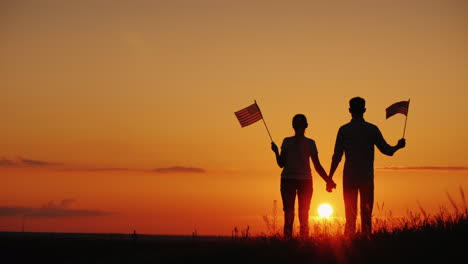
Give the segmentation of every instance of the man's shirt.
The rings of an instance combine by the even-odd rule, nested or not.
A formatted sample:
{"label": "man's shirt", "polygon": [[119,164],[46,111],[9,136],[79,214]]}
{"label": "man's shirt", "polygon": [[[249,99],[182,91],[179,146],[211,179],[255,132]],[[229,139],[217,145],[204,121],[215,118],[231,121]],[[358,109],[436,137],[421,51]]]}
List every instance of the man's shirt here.
{"label": "man's shirt", "polygon": [[374,144],[383,154],[392,156],[394,152],[393,146],[388,145],[377,126],[367,122],[363,119],[357,119],[353,118],[350,122],[344,125],[339,129],[334,150],[333,161],[340,162],[344,152],[345,155],[345,160],[343,176],[343,186],[354,186],[373,182],[374,176]]}

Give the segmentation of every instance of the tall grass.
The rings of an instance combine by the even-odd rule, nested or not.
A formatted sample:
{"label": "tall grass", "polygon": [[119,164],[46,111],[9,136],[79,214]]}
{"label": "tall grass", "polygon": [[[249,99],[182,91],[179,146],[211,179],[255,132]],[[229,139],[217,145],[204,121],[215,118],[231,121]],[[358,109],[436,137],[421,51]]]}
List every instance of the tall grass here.
{"label": "tall grass", "polygon": [[466,224],[468,217],[468,209],[466,205],[465,197],[463,189],[460,186],[460,193],[462,204],[458,204],[451,196],[448,192],[447,197],[453,209],[453,212],[442,206],[437,213],[433,214],[428,213],[418,201],[419,212],[408,211],[406,217],[402,217],[396,218],[388,215],[385,220],[378,218],[374,219],[374,223],[378,223],[381,225],[374,225],[374,233],[380,234],[385,233],[411,232],[421,231],[436,230],[444,231],[444,230],[449,229],[455,225]]}
{"label": "tall grass", "polygon": [[[417,201],[418,211],[407,211],[406,216],[399,217],[395,217],[391,210],[386,209],[384,203],[376,203],[372,218],[373,222],[373,235],[369,238],[380,237],[384,235],[393,236],[400,233],[417,232],[432,232],[439,231],[443,232],[452,230],[455,226],[468,225],[468,209],[463,189],[460,186],[460,190],[461,203],[456,201],[449,193],[446,194],[448,201],[451,206],[452,210],[450,210],[445,207],[440,207],[439,211],[431,214]],[[310,217],[310,239],[317,241],[343,238],[345,220],[341,218],[337,218],[333,217],[326,219],[315,217]],[[271,215],[264,215],[263,219],[267,229],[267,233],[260,235],[272,238],[281,238],[280,228],[278,228],[277,213],[277,206],[276,201],[274,201]],[[360,220],[358,215],[357,224],[357,229],[359,232]],[[298,227],[295,230],[296,238],[298,233]]]}
{"label": "tall grass", "polygon": [[278,209],[277,200],[273,200],[272,210],[270,214],[263,215],[263,220],[266,226],[266,230],[267,230],[266,234],[261,234],[264,236],[276,237],[280,237],[281,236],[280,231],[278,227]]}

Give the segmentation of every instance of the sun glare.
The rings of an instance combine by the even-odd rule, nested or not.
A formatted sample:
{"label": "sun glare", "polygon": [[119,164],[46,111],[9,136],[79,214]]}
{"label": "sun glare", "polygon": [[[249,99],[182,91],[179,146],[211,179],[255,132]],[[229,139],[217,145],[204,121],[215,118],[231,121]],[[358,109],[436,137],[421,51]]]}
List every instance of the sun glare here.
{"label": "sun glare", "polygon": [[332,215],[333,211],[333,209],[331,205],[324,203],[318,207],[318,213],[321,218],[328,218]]}

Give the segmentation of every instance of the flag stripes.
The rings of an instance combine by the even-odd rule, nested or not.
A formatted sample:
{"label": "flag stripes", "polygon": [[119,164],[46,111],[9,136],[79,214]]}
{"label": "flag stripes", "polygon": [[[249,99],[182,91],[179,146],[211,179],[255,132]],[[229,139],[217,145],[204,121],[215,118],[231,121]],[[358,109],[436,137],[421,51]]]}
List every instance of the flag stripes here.
{"label": "flag stripes", "polygon": [[257,104],[255,103],[247,107],[236,112],[235,113],[236,116],[242,128],[243,127],[244,127],[254,123],[262,119],[263,118],[259,108]]}
{"label": "flag stripes", "polygon": [[390,106],[386,109],[386,119],[398,113],[402,114],[406,116],[408,115],[409,103],[409,101],[401,101],[396,103],[395,103]]}

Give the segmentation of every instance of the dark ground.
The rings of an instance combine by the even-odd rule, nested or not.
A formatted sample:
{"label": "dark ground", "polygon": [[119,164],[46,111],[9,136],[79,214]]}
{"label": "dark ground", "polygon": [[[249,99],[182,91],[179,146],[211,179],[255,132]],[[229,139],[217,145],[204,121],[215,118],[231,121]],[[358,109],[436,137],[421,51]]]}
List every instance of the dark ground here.
{"label": "dark ground", "polygon": [[203,262],[226,263],[416,263],[435,262],[448,263],[452,262],[463,263],[468,260],[468,229],[466,223],[453,229],[416,231],[408,230],[393,234],[389,232],[374,234],[371,239],[357,238],[346,240],[342,237],[313,239],[305,241],[296,240],[286,241],[280,239],[259,237],[233,240],[229,237],[152,236],[139,235],[135,241],[130,235],[114,234],[70,234],[48,233],[0,233],[0,263],[184,263]]}

